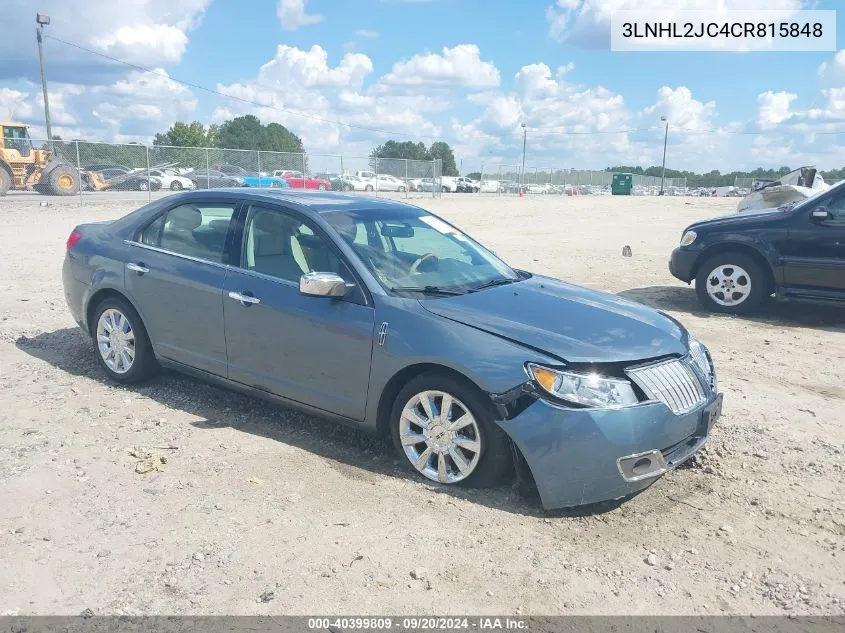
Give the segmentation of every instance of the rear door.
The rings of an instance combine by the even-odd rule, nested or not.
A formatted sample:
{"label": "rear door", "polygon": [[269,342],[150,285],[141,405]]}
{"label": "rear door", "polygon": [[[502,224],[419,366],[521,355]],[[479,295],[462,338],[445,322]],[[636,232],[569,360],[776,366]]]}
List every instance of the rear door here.
{"label": "rear door", "polygon": [[[365,412],[374,332],[374,309],[330,239],[303,216],[293,211],[272,206],[254,205],[242,211],[245,219],[239,254],[239,269],[230,269],[225,281],[224,306],[229,378],[283,397],[353,419],[362,420]],[[341,299],[300,295],[298,287],[301,274],[315,271],[336,273],[357,287]]]}
{"label": "rear door", "polygon": [[[785,284],[798,290],[832,292],[845,292],[845,188],[839,188],[831,194],[821,196],[818,202],[795,214],[789,228],[789,238],[781,247],[783,252]],[[830,212],[830,218],[826,220],[815,219],[812,212],[825,208]]]}
{"label": "rear door", "polygon": [[209,198],[188,204],[174,205],[147,224],[130,243],[130,258],[126,265],[125,288],[137,306],[158,355],[194,368],[221,376],[226,376],[227,364],[223,314],[223,288],[226,271],[225,258],[227,240],[231,239],[231,228],[238,202]]}

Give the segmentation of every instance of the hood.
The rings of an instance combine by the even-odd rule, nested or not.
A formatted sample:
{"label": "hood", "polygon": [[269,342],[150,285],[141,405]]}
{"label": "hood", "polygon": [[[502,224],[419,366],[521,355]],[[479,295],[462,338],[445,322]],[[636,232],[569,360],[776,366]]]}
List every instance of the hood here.
{"label": "hood", "polygon": [[777,221],[786,217],[786,212],[778,208],[770,208],[768,209],[750,210],[712,218],[700,221],[688,226],[686,230],[697,230],[700,228],[716,228],[751,225],[758,224],[767,224],[773,221]]}
{"label": "hood", "polygon": [[687,350],[686,331],[674,321],[652,309],[611,294],[596,291],[546,277],[535,276],[524,281],[454,297],[421,301],[422,306],[430,312],[541,351],[569,363],[608,363],[641,361],[661,356],[685,354]]}

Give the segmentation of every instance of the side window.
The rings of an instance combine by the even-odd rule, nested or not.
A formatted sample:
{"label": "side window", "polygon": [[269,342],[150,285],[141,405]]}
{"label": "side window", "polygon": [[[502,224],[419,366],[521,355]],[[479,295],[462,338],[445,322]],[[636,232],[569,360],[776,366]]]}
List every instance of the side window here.
{"label": "side window", "polygon": [[176,253],[222,264],[226,238],[235,208],[234,204],[186,204],[173,208],[146,227],[141,234],[141,243]]}
{"label": "side window", "polygon": [[300,220],[283,212],[256,207],[252,207],[248,214],[245,228],[242,261],[243,268],[298,284],[300,277],[307,272],[334,272],[350,282],[351,276],[324,238]]}

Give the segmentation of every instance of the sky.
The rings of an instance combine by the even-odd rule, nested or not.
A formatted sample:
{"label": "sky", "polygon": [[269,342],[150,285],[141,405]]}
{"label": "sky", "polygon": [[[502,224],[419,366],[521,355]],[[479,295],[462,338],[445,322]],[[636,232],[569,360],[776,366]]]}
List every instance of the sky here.
{"label": "sky", "polygon": [[[63,138],[117,142],[146,142],[177,120],[216,123],[246,113],[283,124],[302,138],[308,152],[363,157],[385,139],[450,142],[465,173],[486,164],[521,162],[525,123],[527,164],[537,167],[600,169],[613,165],[652,165],[661,163],[664,132],[661,116],[669,120],[667,167],[701,171],[808,165],[827,169],[845,166],[845,6],[838,0],[361,0],[117,0],[4,0],[0,9],[0,119],[29,123],[32,137],[46,137],[35,34],[35,11],[50,14],[45,53],[53,132]],[[611,52],[609,44],[609,16],[612,9],[713,9],[718,6],[747,9],[838,9],[839,52]]]}

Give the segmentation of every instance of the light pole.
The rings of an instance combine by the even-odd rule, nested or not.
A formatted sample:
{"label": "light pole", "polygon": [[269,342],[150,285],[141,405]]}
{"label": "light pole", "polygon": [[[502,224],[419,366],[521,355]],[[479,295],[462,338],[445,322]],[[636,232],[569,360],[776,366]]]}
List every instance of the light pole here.
{"label": "light pole", "polygon": [[668,127],[669,123],[667,118],[665,116],[661,116],[661,121],[665,122],[665,130],[664,143],[663,158],[662,167],[661,186],[659,195],[664,195],[665,170],[666,158],[666,153],[668,137]]}
{"label": "light pole", "polygon": [[52,141],[51,122],[49,109],[49,105],[47,84],[44,66],[43,45],[43,27],[50,24],[50,16],[38,13],[36,17],[36,21],[38,25],[36,32],[38,47],[42,87],[44,103],[47,138],[48,141]]}
{"label": "light pole", "polygon": [[526,147],[527,137],[527,127],[525,123],[522,123],[521,126],[523,130],[523,136],[524,134],[523,143],[522,168],[521,171],[520,194],[524,186],[525,164]]}

